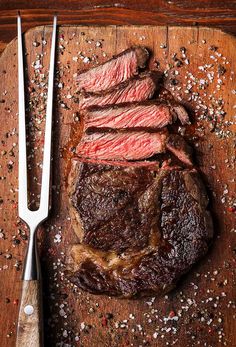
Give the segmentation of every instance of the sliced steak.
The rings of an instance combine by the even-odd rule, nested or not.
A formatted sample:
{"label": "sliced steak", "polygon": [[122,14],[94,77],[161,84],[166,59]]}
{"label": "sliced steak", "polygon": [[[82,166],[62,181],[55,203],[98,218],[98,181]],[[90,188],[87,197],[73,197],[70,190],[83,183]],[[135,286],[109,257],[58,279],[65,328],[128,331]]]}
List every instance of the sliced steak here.
{"label": "sliced steak", "polygon": [[86,130],[90,128],[109,128],[116,129],[139,128],[154,128],[152,129],[162,128],[169,124],[171,124],[173,120],[173,114],[168,106],[160,103],[154,100],[154,101],[135,103],[130,103],[114,105],[102,107],[94,107],[87,109],[83,112],[84,126]]}
{"label": "sliced steak", "polygon": [[169,134],[166,125],[170,124],[178,118],[182,124],[189,124],[189,118],[185,108],[178,104],[170,92],[163,88],[158,100],[148,101],[155,94],[160,74],[151,72],[136,76],[139,67],[143,67],[148,57],[146,50],[141,47],[133,47],[111,60],[78,76],[79,96],[79,107],[86,132],[77,146],[69,178],[69,189],[70,211],[73,227],[81,244],[73,245],[71,253],[74,261],[69,274],[71,281],[80,288],[93,293],[130,297],[141,295],[162,294],[173,288],[181,276],[189,270],[193,264],[206,253],[213,234],[212,220],[208,210],[208,198],[198,173],[192,167],[192,151],[181,135]]}
{"label": "sliced steak", "polygon": [[212,223],[210,215],[207,210],[208,200],[205,190],[197,172],[193,170],[182,170],[178,169],[153,171],[149,167],[137,168],[116,167],[107,165],[83,164],[78,164],[72,169],[70,191],[71,209],[77,217],[74,227],[76,231],[80,230],[81,244],[73,246],[72,253],[74,260],[74,267],[71,271],[69,279],[81,289],[97,294],[117,295],[124,297],[139,295],[161,294],[171,290],[182,274],[186,273],[197,260],[205,254],[212,236]]}
{"label": "sliced steak", "polygon": [[89,134],[85,134],[82,138],[76,149],[77,154],[82,157],[99,160],[139,160],[149,158],[155,154],[164,152],[166,148],[166,143],[167,135],[166,131],[161,131],[153,133],[149,133],[142,131],[134,131],[132,132],[122,132],[116,133],[106,132]]}
{"label": "sliced steak", "polygon": [[122,52],[118,55],[109,60],[104,63],[78,75],[77,79],[78,85],[79,90],[84,90],[87,92],[92,92],[103,91],[112,87],[132,77],[138,73],[138,68],[144,68],[149,57],[149,54],[146,48],[138,46],[126,50]]}
{"label": "sliced steak", "polygon": [[97,105],[101,106],[121,103],[139,101],[143,101],[151,98],[154,94],[156,90],[158,81],[161,77],[160,73],[150,72],[152,73],[145,73],[138,76],[130,79],[116,86],[109,89],[104,92],[88,93],[82,93],[79,97],[79,109],[82,110],[91,106]]}

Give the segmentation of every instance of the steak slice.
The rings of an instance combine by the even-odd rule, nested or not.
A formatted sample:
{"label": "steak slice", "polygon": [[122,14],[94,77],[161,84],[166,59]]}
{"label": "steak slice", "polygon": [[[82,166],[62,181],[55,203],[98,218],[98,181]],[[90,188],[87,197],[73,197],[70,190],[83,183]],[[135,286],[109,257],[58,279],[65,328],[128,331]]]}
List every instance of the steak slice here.
{"label": "steak slice", "polygon": [[105,92],[87,93],[81,93],[79,99],[79,109],[82,110],[91,106],[97,105],[101,106],[122,103],[128,102],[143,101],[152,98],[155,92],[157,87],[157,83],[161,76],[160,73],[152,72],[144,73],[136,77],[130,79],[116,86],[106,90]]}
{"label": "steak slice", "polygon": [[76,152],[79,156],[92,159],[101,160],[138,160],[148,158],[155,154],[165,152],[167,135],[166,131],[161,131],[153,133],[149,133],[141,131],[140,132],[134,131],[132,132],[124,132],[116,133],[106,132],[89,134],[85,134],[76,148]]}
{"label": "steak slice", "polygon": [[116,56],[102,64],[91,69],[78,75],[77,79],[79,90],[83,89],[87,92],[92,92],[103,91],[112,87],[132,77],[138,73],[138,68],[144,68],[149,57],[149,54],[146,48],[138,46],[127,49]]}
{"label": "steak slice", "polygon": [[179,103],[179,99],[178,102],[174,97],[170,91],[162,87],[159,92],[158,99],[162,102],[164,102],[168,104],[172,109],[175,113],[177,117],[180,121],[182,125],[188,124],[192,124],[191,123],[189,119],[188,113],[183,105]]}
{"label": "steak slice", "polygon": [[208,199],[203,185],[196,170],[184,170],[178,169],[153,171],[146,167],[140,168],[128,168],[105,165],[87,164],[77,164],[77,169],[73,168],[72,181],[70,196],[73,212],[80,221],[79,225],[75,222],[74,227],[77,232],[81,229],[81,244],[73,246],[72,251],[74,265],[70,273],[70,280],[81,289],[97,294],[117,295],[123,297],[130,297],[139,295],[162,294],[172,289],[182,275],[187,272],[196,261],[206,253],[213,231],[211,218],[207,209]]}
{"label": "steak slice", "polygon": [[167,150],[169,151],[183,163],[188,166],[193,166],[192,161],[192,149],[180,135],[176,134],[172,134],[168,135],[166,128],[158,132],[133,131],[117,132],[98,132],[84,135],[76,148],[77,155],[82,158],[94,160],[113,160],[117,161],[122,160],[140,160],[149,158],[156,154],[163,153]]}
{"label": "steak slice", "polygon": [[193,165],[192,160],[192,149],[186,142],[183,137],[177,134],[170,134],[168,138],[168,140],[166,144],[167,149],[172,153],[182,162],[186,165],[188,166],[192,166]]}
{"label": "steak slice", "polygon": [[171,103],[173,109],[176,114],[182,125],[189,124],[191,124],[191,122],[190,122],[188,114],[186,110],[183,105]]}
{"label": "steak slice", "polygon": [[84,124],[85,130],[92,128],[110,128],[114,129],[137,128],[153,128],[153,129],[165,127],[167,125],[172,123],[174,114],[171,111],[170,107],[164,104],[160,104],[159,101],[153,101],[137,103],[130,103],[114,105],[102,107],[94,107],[84,110],[83,114]]}

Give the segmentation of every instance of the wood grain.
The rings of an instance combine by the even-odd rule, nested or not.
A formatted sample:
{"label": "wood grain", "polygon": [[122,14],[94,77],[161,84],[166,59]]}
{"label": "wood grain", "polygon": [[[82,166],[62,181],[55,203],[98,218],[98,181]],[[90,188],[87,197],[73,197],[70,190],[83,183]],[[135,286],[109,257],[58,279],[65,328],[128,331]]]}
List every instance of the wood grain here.
{"label": "wood grain", "polygon": [[19,313],[16,343],[16,347],[28,347],[26,346],[35,347],[41,347],[43,339],[43,333],[41,316],[42,312],[42,302],[41,293],[40,282],[36,280],[29,281],[23,281],[21,303]]}
{"label": "wood grain", "polygon": [[[221,138],[210,128],[210,120],[200,121],[192,111],[191,118],[194,125],[186,128],[185,136],[194,147],[195,161],[199,166],[209,191],[214,219],[216,237],[208,254],[181,282],[176,289],[166,297],[153,299],[127,300],[90,295],[79,291],[66,280],[66,264],[69,258],[69,247],[78,241],[72,229],[68,208],[68,199],[66,187],[68,143],[70,139],[71,129],[75,125],[74,116],[78,106],[75,101],[76,87],[73,75],[79,70],[93,66],[97,60],[101,62],[133,44],[143,44],[153,52],[150,67],[155,67],[155,61],[160,61],[160,71],[169,70],[169,64],[173,64],[173,54],[181,55],[180,48],[185,46],[189,62],[180,68],[171,68],[168,73],[173,77],[174,71],[178,70],[177,78],[180,83],[171,91],[178,97],[189,105],[194,112],[200,102],[189,101],[190,94],[186,93],[191,74],[199,79],[206,78],[198,67],[211,63],[215,78],[206,90],[194,87],[208,107],[222,96],[224,101],[225,121],[234,121],[235,111],[235,73],[236,69],[235,52],[235,38],[216,29],[187,27],[125,26],[93,26],[67,27],[61,26],[58,33],[57,68],[57,84],[55,92],[53,145],[54,149],[53,170],[53,189],[52,212],[49,220],[41,229],[41,250],[42,270],[44,282],[45,342],[46,346],[74,346],[93,347],[152,346],[161,347],[173,345],[178,347],[203,346],[219,347],[225,344],[231,347],[236,347],[235,293],[235,256],[236,242],[234,229],[236,214],[229,211],[231,199],[235,199],[235,164],[233,159],[235,155],[234,136]],[[15,266],[23,259],[26,243],[24,231],[25,227],[17,218],[17,94],[16,39],[7,46],[0,60],[0,114],[1,118],[0,137],[0,199],[0,228],[3,235],[0,239],[0,277],[1,299],[0,321],[4,328],[0,330],[1,347],[13,347],[15,343],[17,315],[18,311],[17,302],[21,294],[20,266]],[[48,62],[50,49],[51,27],[39,27],[26,33],[25,40],[28,87],[31,108],[29,112],[37,137],[32,137],[34,153],[30,158],[37,168],[30,171],[33,193],[30,197],[35,201],[40,188],[39,176],[40,172],[42,136],[40,130],[44,124],[44,109],[39,105],[34,106],[34,100],[45,101]],[[218,89],[217,66],[225,61],[226,72],[222,78],[223,85]],[[171,311],[178,313],[178,321],[166,320]],[[42,64],[39,76],[35,72],[35,63],[39,58]],[[96,56],[95,60],[85,64],[81,55],[91,57]],[[218,47],[216,52],[209,50],[213,45]],[[94,47],[97,41],[101,42],[102,47]],[[45,81],[37,82],[45,73]],[[235,123],[226,129],[235,130]],[[216,56],[218,61],[214,60],[210,56]],[[15,238],[21,243],[14,243]]]}
{"label": "wood grain", "polygon": [[236,0],[217,1],[201,0],[194,1],[182,0],[169,1],[163,0],[138,1],[134,0],[123,0],[119,2],[108,0],[103,1],[95,0],[86,1],[68,0],[70,1],[60,0],[56,1],[52,0],[42,1],[31,0],[30,2],[24,0],[16,1],[1,0],[0,5],[0,53],[5,47],[7,42],[13,39],[16,34],[16,11],[21,10],[23,17],[23,24],[25,30],[40,24],[51,24],[53,15],[56,11],[58,15],[59,24],[64,25],[92,24],[93,25],[123,24],[154,25],[201,25],[217,27],[229,32],[236,34]]}

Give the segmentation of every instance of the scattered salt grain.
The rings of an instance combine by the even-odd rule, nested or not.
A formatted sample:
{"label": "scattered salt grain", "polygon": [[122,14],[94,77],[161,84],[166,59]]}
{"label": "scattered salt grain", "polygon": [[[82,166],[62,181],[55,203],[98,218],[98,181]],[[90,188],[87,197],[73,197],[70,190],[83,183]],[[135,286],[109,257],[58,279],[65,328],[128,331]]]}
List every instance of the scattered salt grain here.
{"label": "scattered salt grain", "polygon": [[90,58],[88,57],[84,57],[83,62],[85,63],[89,63],[90,62]]}
{"label": "scattered salt grain", "polygon": [[56,234],[54,238],[54,243],[60,243],[62,238],[63,237],[59,234]]}

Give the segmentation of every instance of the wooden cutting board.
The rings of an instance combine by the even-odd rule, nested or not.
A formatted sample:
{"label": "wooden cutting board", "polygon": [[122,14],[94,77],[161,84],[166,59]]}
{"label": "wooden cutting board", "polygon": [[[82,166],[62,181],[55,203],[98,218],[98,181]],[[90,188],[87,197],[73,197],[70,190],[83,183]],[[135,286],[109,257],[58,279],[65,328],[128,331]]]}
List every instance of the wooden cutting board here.
{"label": "wooden cutting board", "polygon": [[[139,26],[84,27],[60,27],[58,31],[57,70],[57,82],[54,111],[53,206],[51,215],[40,231],[44,289],[45,331],[46,346],[82,346],[86,347],[157,346],[236,346],[235,277],[236,245],[235,220],[236,214],[232,206],[235,201],[235,122],[236,108],[235,73],[236,69],[235,50],[236,39],[218,30],[202,28]],[[76,86],[73,75],[80,69],[88,68],[134,44],[146,45],[153,53],[149,67],[166,71],[167,84],[175,96],[184,102],[191,111],[192,125],[186,128],[185,136],[195,149],[195,161],[199,166],[209,191],[215,227],[215,239],[207,256],[190,271],[173,292],[163,298],[149,298],[137,300],[124,300],[82,293],[70,284],[64,275],[70,245],[77,241],[72,229],[69,216],[66,182],[70,133],[78,124]],[[1,118],[0,137],[0,289],[1,308],[0,313],[0,335],[1,347],[14,347],[17,316],[21,287],[21,263],[27,242],[26,227],[17,219],[17,162],[18,158],[17,133],[17,41],[13,40],[7,47],[0,58],[0,114]],[[33,193],[30,198],[36,201],[40,186],[40,171],[42,139],[45,111],[42,104],[45,99],[51,35],[51,27],[38,27],[25,33],[25,42],[29,101],[30,147],[30,180]],[[212,120],[216,115],[216,123]]]}

